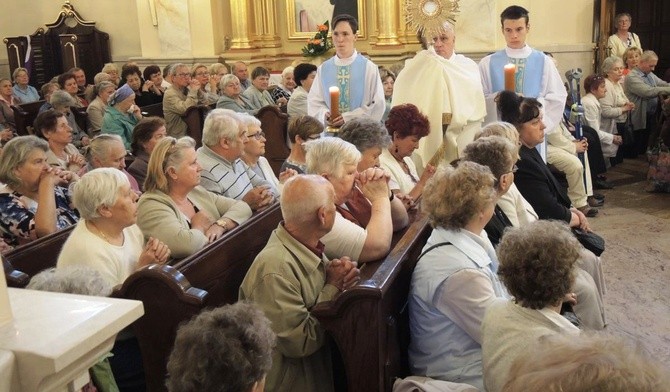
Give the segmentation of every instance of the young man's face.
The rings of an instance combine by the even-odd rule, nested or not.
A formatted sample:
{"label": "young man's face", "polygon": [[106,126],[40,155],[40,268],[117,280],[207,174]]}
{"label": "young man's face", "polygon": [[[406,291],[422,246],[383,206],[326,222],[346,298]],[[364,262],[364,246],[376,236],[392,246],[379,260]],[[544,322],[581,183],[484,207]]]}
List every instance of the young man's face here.
{"label": "young man's face", "polygon": [[526,36],[529,30],[529,25],[524,17],[519,19],[505,19],[503,22],[502,30],[508,47],[514,49],[520,49],[524,47],[526,43]]}

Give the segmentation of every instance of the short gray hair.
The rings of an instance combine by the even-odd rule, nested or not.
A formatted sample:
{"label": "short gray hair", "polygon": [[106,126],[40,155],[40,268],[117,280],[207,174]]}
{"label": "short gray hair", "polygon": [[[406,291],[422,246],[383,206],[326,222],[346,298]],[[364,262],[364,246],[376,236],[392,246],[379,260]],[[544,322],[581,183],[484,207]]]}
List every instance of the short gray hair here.
{"label": "short gray hair", "polygon": [[131,186],[128,177],[121,171],[114,168],[98,168],[86,173],[72,187],[72,202],[74,207],[79,211],[81,218],[88,220],[101,217],[97,210],[102,206],[109,207],[113,206],[118,198],[120,190],[124,186]]}
{"label": "short gray hair", "polygon": [[502,175],[509,173],[510,167],[517,161],[518,153],[518,149],[507,138],[500,136],[491,136],[479,138],[468,144],[463,151],[462,161],[469,161],[474,162],[489,168],[496,179],[500,179]]}
{"label": "short gray hair", "polygon": [[[102,81],[98,83],[97,82],[94,88],[94,92],[96,97],[100,94],[100,92],[107,88],[112,87],[116,88],[116,86],[113,82],[109,81]],[[107,102],[104,103],[107,104]]]}
{"label": "short gray hair", "polygon": [[123,144],[123,139],[119,135],[115,134],[100,134],[92,139],[89,145],[86,149],[86,160],[90,163],[94,160],[92,159],[104,160],[110,152],[112,143],[119,143]]}
{"label": "short gray hair", "polygon": [[169,72],[170,76],[176,76],[180,68],[187,68],[189,71],[190,74],[190,68],[188,65],[181,63],[176,63],[172,65],[172,67]]}
{"label": "short gray hair", "polygon": [[120,74],[118,67],[113,63],[105,63],[101,71],[105,73],[114,72],[116,72]]}
{"label": "short gray hair", "polygon": [[289,74],[292,74],[294,72],[294,68],[296,67],[290,66],[286,66],[288,67],[284,68],[281,75],[282,75],[282,78]]}
{"label": "short gray hair", "polygon": [[346,122],[339,130],[338,135],[340,138],[352,144],[362,153],[371,148],[380,147],[383,151],[391,142],[391,138],[386,128],[378,121],[367,118],[357,118]]}
{"label": "short gray hair", "polygon": [[254,125],[260,127],[262,123],[259,119],[247,113],[239,112],[241,113],[236,113],[238,121],[245,127],[254,126]]}
{"label": "short gray hair", "polygon": [[239,78],[235,75],[231,73],[223,76],[222,77],[219,83],[219,88],[222,89],[229,83],[235,81],[239,82]]}
{"label": "short gray hair", "polygon": [[307,172],[311,174],[328,174],[338,178],[342,177],[344,173],[344,165],[357,165],[361,158],[361,154],[354,145],[339,138],[330,137],[326,137],[315,140],[312,140],[304,144],[306,151],[306,156]]}
{"label": "short gray hair", "polygon": [[497,121],[488,124],[483,128],[475,134],[475,140],[482,137],[495,136],[500,136],[505,138],[509,140],[517,148],[517,152],[514,156],[515,160],[519,160],[518,149],[520,144],[518,131],[514,125],[510,123],[501,121]]}
{"label": "short gray hair", "polygon": [[69,107],[76,105],[76,102],[74,98],[71,94],[64,90],[57,90],[52,93],[50,99],[50,103],[54,108],[58,108]]}
{"label": "short gray hair", "polygon": [[646,50],[644,51],[643,51],[640,57],[640,62],[646,62],[659,59],[658,55],[653,51],[651,50]]}
{"label": "short gray hair", "polygon": [[47,152],[49,149],[47,141],[32,135],[15,137],[8,142],[3,148],[0,163],[0,180],[13,189],[15,189],[21,185],[22,181],[15,173],[15,169],[24,164],[30,154],[37,149]]}
{"label": "short gray hair", "polygon": [[27,69],[22,67],[17,67],[12,73],[12,78],[16,83],[16,80],[18,76],[21,72],[25,72],[30,78],[30,74],[29,74]]}
{"label": "short gray hair", "polygon": [[238,116],[232,116],[224,111],[224,109],[213,109],[207,116],[204,122],[202,137],[203,144],[209,147],[217,145],[222,138],[232,141],[238,137],[240,130],[240,121]]}
{"label": "short gray hair", "polygon": [[110,295],[113,288],[107,280],[103,278],[100,272],[89,267],[79,266],[70,266],[66,267],[52,268],[44,270],[32,277],[26,288],[33,290],[95,296],[101,296],[105,297]]}
{"label": "short gray hair", "polygon": [[603,74],[606,74],[610,72],[617,64],[621,64],[623,67],[623,61],[620,57],[616,56],[611,56],[606,58],[603,62],[601,66],[601,70]]}
{"label": "short gray hair", "polygon": [[217,74],[221,69],[225,69],[227,73],[228,71],[228,67],[225,65],[221,63],[214,63],[209,66],[209,70],[210,74]]}
{"label": "short gray hair", "polygon": [[111,76],[108,73],[104,72],[98,72],[94,77],[94,85],[97,85],[102,82],[107,81],[109,82],[111,80]]}
{"label": "short gray hair", "polygon": [[263,379],[272,366],[272,351],[276,338],[269,321],[262,311],[250,303],[240,301],[234,304],[204,311],[178,329],[174,345],[167,364],[169,376],[166,383],[168,391],[250,391],[255,383]]}

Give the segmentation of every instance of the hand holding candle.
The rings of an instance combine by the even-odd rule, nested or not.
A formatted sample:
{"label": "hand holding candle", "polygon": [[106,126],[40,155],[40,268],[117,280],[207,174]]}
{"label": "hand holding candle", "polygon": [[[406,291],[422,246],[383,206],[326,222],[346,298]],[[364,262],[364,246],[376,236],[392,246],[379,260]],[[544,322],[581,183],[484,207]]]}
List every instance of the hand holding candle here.
{"label": "hand holding candle", "polygon": [[515,92],[515,83],[516,65],[514,64],[508,64],[504,66],[504,72],[505,90]]}
{"label": "hand holding candle", "polygon": [[330,120],[334,119],[340,116],[339,107],[340,90],[337,86],[333,86],[329,88],[330,98]]}

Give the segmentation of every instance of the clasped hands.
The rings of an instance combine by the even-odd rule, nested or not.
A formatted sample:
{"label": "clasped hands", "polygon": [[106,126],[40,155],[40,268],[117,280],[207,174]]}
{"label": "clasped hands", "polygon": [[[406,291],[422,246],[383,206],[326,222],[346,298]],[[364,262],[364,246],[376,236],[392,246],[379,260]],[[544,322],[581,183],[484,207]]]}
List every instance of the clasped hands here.
{"label": "clasped hands", "polygon": [[360,271],[357,267],[357,262],[351,261],[350,257],[345,256],[338,259],[331,260],[326,267],[326,283],[334,286],[338,288],[338,290],[343,291],[357,284],[360,280]]}
{"label": "clasped hands", "polygon": [[390,176],[382,169],[378,167],[372,167],[360,172],[356,180],[356,184],[367,199],[371,202],[384,198],[385,200],[390,198],[388,183]]}
{"label": "clasped hands", "polygon": [[252,189],[245,194],[242,200],[249,205],[252,210],[255,211],[262,209],[270,205],[274,200],[274,195],[271,190],[269,186],[259,186]]}

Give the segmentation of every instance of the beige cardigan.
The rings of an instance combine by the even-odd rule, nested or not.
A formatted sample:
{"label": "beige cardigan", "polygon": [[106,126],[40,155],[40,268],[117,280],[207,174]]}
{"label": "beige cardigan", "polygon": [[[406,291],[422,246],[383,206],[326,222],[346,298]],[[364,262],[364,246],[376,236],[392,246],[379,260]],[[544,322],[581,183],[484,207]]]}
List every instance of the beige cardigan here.
{"label": "beige cardigan", "polygon": [[554,312],[545,310],[541,311],[523,307],[514,303],[513,300],[498,300],[490,305],[487,310],[482,325],[482,357],[485,385],[487,392],[495,392],[500,391],[506,382],[510,368],[514,361],[539,343],[544,336],[562,334],[578,334],[579,330],[556,312],[551,319],[542,312]]}
{"label": "beige cardigan", "polygon": [[[157,238],[169,247],[172,257],[179,258],[189,256],[204,247],[207,243],[207,238],[202,231],[190,228],[190,224],[168,195],[160,191],[151,191],[143,194],[139,201],[137,223],[146,238],[151,237]],[[250,207],[245,203],[209,192],[201,186],[197,186],[189,193],[188,198],[199,211],[204,211],[215,220],[221,217],[226,217],[240,224],[247,220],[252,214]]]}

